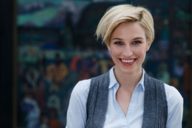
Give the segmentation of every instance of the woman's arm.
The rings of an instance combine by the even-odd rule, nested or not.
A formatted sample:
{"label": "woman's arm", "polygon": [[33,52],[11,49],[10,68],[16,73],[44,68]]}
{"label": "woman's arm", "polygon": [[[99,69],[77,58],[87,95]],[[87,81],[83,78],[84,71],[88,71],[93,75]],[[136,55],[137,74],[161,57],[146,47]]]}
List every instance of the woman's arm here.
{"label": "woman's arm", "polygon": [[71,94],[70,100],[69,103],[67,114],[67,121],[66,128],[83,128],[85,127],[86,119],[86,105],[88,93],[89,92],[90,80],[85,80],[78,82],[74,88]]}
{"label": "woman's arm", "polygon": [[182,128],[183,111],[183,99],[181,95],[177,90],[177,89],[171,86],[167,85],[165,87],[167,100],[168,106],[168,113],[167,124],[167,128]]}

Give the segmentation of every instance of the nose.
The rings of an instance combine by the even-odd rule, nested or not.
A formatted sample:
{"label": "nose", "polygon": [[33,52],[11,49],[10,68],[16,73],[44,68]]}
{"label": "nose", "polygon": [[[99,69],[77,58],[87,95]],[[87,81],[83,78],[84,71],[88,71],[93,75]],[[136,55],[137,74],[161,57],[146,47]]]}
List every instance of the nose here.
{"label": "nose", "polygon": [[124,56],[127,57],[131,56],[132,54],[133,56],[133,50],[130,45],[126,45],[123,50],[124,51],[122,51]]}

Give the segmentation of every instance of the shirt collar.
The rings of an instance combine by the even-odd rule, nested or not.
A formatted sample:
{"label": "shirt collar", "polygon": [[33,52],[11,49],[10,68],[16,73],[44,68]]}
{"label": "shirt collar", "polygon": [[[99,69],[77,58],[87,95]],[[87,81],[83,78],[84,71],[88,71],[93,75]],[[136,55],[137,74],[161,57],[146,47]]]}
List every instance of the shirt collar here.
{"label": "shirt collar", "polygon": [[109,89],[113,87],[118,84],[118,83],[114,74],[114,67],[112,67],[109,72],[109,77],[110,81],[109,85]]}
{"label": "shirt collar", "polygon": [[[118,84],[117,80],[114,73],[114,67],[112,67],[109,72],[110,81],[109,85],[109,89],[113,87]],[[139,81],[137,86],[141,86],[142,90],[144,91],[145,90],[144,83],[144,77],[145,71],[143,68],[142,72],[142,76],[140,80],[141,81]]]}

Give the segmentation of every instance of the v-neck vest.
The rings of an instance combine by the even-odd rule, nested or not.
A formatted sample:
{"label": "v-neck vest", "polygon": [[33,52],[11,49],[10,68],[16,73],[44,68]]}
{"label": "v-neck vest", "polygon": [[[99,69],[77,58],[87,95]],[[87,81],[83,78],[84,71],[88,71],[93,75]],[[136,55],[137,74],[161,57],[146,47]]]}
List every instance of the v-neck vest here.
{"label": "v-neck vest", "polygon": [[[167,116],[168,110],[166,96],[165,92],[164,83],[152,77],[151,77],[145,73],[144,78],[144,85],[145,89],[144,96],[144,110],[142,128],[166,128]],[[87,117],[86,124],[85,128],[103,128],[103,126],[105,121],[105,117],[107,110],[108,103],[109,79],[109,72],[106,73],[101,75],[93,78],[91,79],[91,83],[89,92],[87,100]]]}

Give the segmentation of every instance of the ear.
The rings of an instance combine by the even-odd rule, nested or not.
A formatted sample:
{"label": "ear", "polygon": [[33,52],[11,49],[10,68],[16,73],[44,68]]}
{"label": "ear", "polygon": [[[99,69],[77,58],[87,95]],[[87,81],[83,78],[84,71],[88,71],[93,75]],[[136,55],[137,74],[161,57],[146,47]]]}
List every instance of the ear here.
{"label": "ear", "polygon": [[111,56],[111,47],[110,49],[109,45],[106,45],[109,53]]}
{"label": "ear", "polygon": [[106,44],[106,46],[109,52],[110,49],[110,45],[108,44]]}
{"label": "ear", "polygon": [[151,43],[147,43],[146,53],[148,50],[149,52],[150,46],[151,48]]}

